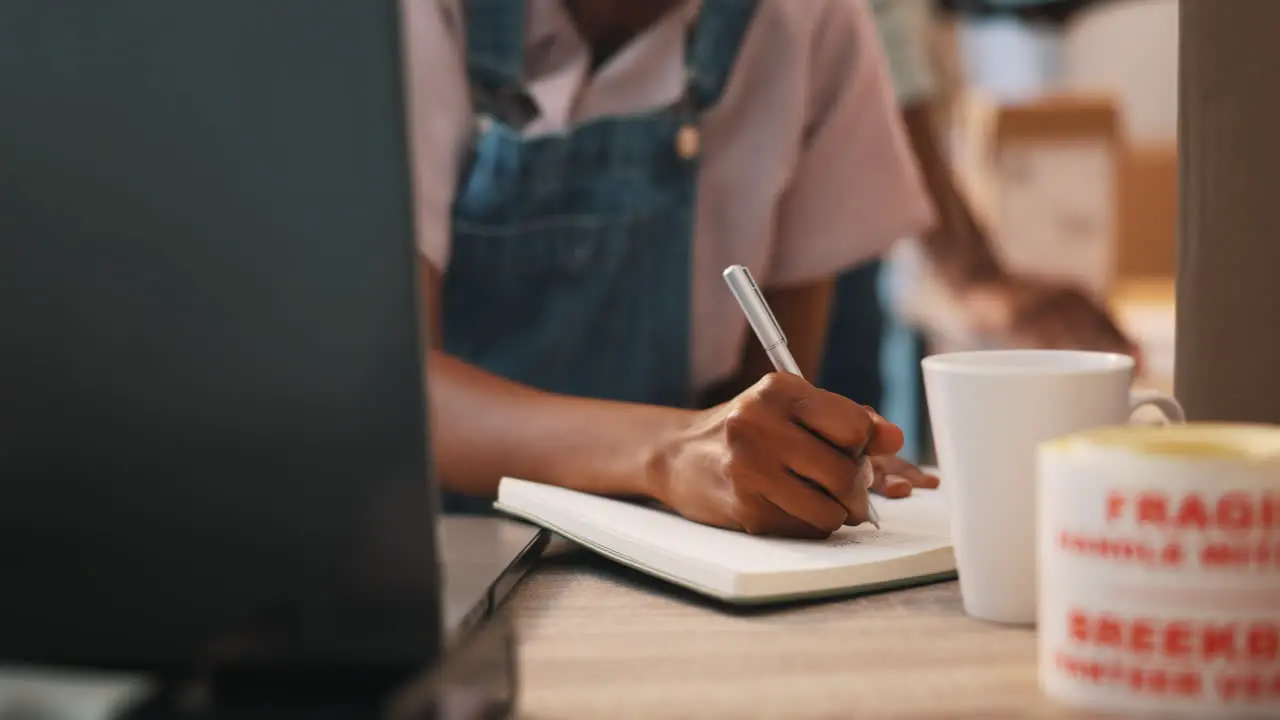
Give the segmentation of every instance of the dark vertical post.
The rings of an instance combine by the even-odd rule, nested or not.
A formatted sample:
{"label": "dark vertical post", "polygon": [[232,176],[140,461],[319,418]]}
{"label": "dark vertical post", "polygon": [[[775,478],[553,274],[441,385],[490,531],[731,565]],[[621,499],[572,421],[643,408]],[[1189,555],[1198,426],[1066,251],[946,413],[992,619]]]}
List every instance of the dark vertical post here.
{"label": "dark vertical post", "polygon": [[1280,26],[1280,0],[1181,0],[1179,129],[1180,201],[1177,292],[1177,331],[1175,389],[1191,420],[1223,420],[1280,423],[1280,92],[1280,43],[1275,32]]}

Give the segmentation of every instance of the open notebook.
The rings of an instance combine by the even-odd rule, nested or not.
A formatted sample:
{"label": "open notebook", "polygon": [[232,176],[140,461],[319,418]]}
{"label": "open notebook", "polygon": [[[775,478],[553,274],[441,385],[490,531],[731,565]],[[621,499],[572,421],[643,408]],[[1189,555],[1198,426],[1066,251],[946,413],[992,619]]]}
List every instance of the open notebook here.
{"label": "open notebook", "polygon": [[918,490],[909,498],[897,500],[875,498],[882,530],[868,526],[842,528],[823,542],[757,537],[693,523],[668,511],[506,477],[499,486],[497,509],[540,525],[623,564],[720,600],[740,604],[753,604],[881,590],[954,578],[955,570],[944,495],[938,490]]}

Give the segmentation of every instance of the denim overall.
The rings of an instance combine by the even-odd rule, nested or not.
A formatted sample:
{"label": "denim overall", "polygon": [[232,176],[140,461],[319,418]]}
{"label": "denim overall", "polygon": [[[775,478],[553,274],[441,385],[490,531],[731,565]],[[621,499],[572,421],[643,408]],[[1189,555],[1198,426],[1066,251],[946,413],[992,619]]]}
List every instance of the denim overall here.
{"label": "denim overall", "polygon": [[[755,9],[756,0],[704,0],[686,49],[686,90],[678,103],[637,114],[593,119],[556,134],[522,138],[522,107],[527,117],[529,102],[522,89],[525,0],[466,0],[467,63],[475,113],[471,151],[460,177],[454,208],[451,258],[443,280],[445,351],[508,379],[561,394],[683,407],[691,403],[690,352],[692,243],[699,162],[694,134],[702,114],[719,99]],[[490,501],[444,493],[445,512],[462,513],[488,512]]]}

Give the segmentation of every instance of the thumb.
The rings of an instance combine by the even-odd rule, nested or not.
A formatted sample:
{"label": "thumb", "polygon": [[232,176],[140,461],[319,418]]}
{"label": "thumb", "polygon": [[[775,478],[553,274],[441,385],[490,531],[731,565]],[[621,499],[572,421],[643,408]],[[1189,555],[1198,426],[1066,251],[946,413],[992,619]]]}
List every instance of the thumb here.
{"label": "thumb", "polygon": [[863,459],[855,483],[853,496],[845,506],[849,512],[844,525],[853,526],[859,525],[870,520],[870,490],[875,478],[875,472],[869,459]]}
{"label": "thumb", "polygon": [[873,408],[869,406],[863,406],[870,416],[872,422],[867,444],[864,450],[865,455],[892,455],[898,453],[902,448],[905,442],[904,434],[901,428],[895,424],[888,421]]}

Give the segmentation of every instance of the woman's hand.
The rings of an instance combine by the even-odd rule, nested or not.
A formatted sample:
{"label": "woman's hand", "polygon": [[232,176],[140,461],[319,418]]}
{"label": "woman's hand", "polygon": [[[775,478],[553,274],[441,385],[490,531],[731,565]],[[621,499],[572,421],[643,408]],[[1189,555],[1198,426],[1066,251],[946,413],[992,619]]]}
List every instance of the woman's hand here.
{"label": "woman's hand", "polygon": [[925,472],[915,465],[894,455],[869,457],[874,473],[872,491],[887,498],[907,498],[915,488],[933,489],[939,487],[940,481],[936,475]]}
{"label": "woman's hand", "polygon": [[1026,277],[1006,279],[973,287],[964,294],[964,303],[981,330],[1001,335],[1017,346],[1051,349],[1082,349],[1122,353],[1137,356],[1137,346],[1120,328],[1105,308],[1075,287]]}
{"label": "woman's hand", "polygon": [[824,538],[842,526],[867,521],[869,479],[864,471],[868,464],[854,461],[854,453],[863,448],[869,456],[895,454],[903,444],[902,431],[869,409],[838,395],[816,388],[797,376],[772,372],[733,400],[699,413],[655,449],[656,499],[681,515],[701,523],[761,535]]}

